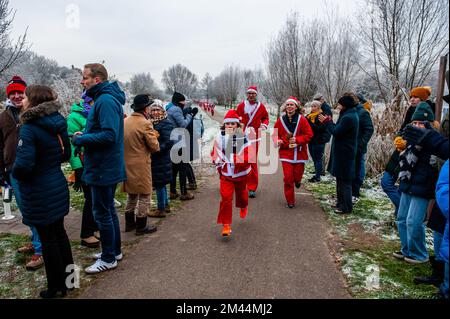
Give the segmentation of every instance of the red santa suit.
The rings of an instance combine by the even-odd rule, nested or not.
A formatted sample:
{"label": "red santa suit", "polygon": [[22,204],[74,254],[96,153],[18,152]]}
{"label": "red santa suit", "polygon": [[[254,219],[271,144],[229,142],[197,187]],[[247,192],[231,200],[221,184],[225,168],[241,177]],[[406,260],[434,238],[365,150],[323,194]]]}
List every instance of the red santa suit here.
{"label": "red santa suit", "polygon": [[[249,163],[251,159],[252,155],[251,149],[252,147],[246,135],[241,137],[226,135],[224,131],[217,135],[211,155],[213,161],[216,165],[220,176],[220,188],[221,200],[217,224],[232,225],[232,210],[233,194],[236,193],[236,207],[246,210],[248,203],[247,178],[252,169]],[[224,123],[234,122],[239,123],[239,118],[235,110],[230,110],[225,117]]]}
{"label": "red santa suit", "polygon": [[[308,161],[308,149],[307,145],[313,136],[313,132],[306,118],[300,114],[296,113],[290,123],[288,116],[286,115],[278,119],[274,127],[274,142],[282,141],[279,151],[280,159],[282,163],[284,176],[284,189],[285,195],[288,205],[295,205],[295,192],[294,187],[296,183],[301,183],[304,173],[305,165]],[[289,134],[296,138],[296,148],[290,148]],[[298,100],[292,97],[287,101],[295,101],[295,104],[299,105]]]}
{"label": "red santa suit", "polygon": [[[241,121],[244,125],[244,131],[251,127],[255,130],[257,139],[254,142],[256,149],[256,154],[258,154],[259,148],[259,143],[260,135],[259,128],[266,129],[268,128],[270,118],[266,108],[262,103],[258,102],[254,104],[250,104],[249,100],[246,100],[237,106],[237,114],[241,117]],[[256,192],[258,185],[259,175],[258,177],[257,155],[255,161],[255,162],[251,164],[252,170],[248,178],[248,190],[251,191]],[[257,93],[257,87],[251,86],[247,91],[247,93],[252,92]]]}

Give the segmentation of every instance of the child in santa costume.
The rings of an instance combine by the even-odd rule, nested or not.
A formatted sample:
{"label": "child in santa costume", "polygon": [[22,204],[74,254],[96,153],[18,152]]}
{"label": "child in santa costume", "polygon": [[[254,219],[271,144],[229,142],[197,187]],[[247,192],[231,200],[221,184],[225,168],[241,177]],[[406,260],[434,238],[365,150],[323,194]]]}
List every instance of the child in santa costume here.
{"label": "child in santa costume", "polygon": [[[256,138],[253,142],[256,148],[256,156],[259,149],[260,130],[267,130],[269,123],[269,116],[265,106],[257,100],[258,91],[256,86],[252,86],[247,89],[247,99],[237,106],[237,114],[241,117],[244,128],[244,132],[253,132],[256,134]],[[250,198],[255,198],[258,185],[258,176],[257,155],[255,161],[251,163],[252,170],[248,178],[248,189]]]}
{"label": "child in santa costume", "polygon": [[249,163],[252,159],[251,144],[241,128],[240,118],[235,110],[231,110],[225,115],[224,124],[221,131],[216,138],[211,156],[213,161],[216,165],[220,176],[220,188],[221,200],[218,218],[218,224],[223,224],[222,236],[227,237],[231,236],[232,210],[233,194],[236,193],[236,207],[240,208],[240,216],[243,220],[247,215],[248,205],[247,178],[252,169]]}
{"label": "child in santa costume", "polygon": [[294,97],[290,97],[284,104],[283,108],[287,113],[279,118],[274,127],[274,133],[273,138],[279,149],[279,153],[283,168],[284,178],[284,190],[288,208],[295,208],[295,195],[294,186],[300,188],[305,168],[305,164],[308,160],[308,150],[307,145],[313,136],[313,132],[307,120],[300,112],[300,102]]}

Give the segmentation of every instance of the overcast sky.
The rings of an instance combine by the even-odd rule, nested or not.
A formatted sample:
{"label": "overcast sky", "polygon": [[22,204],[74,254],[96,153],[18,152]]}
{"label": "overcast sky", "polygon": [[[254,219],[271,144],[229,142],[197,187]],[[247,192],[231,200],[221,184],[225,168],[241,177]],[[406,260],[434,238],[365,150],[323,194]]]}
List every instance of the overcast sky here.
{"label": "overcast sky", "polygon": [[[215,77],[226,65],[233,64],[248,68],[263,67],[264,62],[263,53],[268,42],[283,26],[289,12],[296,10],[305,18],[323,16],[324,0],[152,0],[148,1],[134,0],[115,0],[103,1],[83,0],[77,1],[45,0],[41,1],[15,0],[10,2],[10,6],[17,11],[12,35],[15,37],[29,27],[28,39],[34,52],[56,60],[61,65],[81,67],[86,63],[104,61],[110,73],[115,75],[122,81],[128,80],[133,73],[150,72],[155,80],[160,84],[162,72],[172,65],[179,63],[185,65],[201,78],[208,71]],[[341,11],[350,17],[357,9],[362,0],[328,0],[334,4],[338,3]],[[76,10],[79,10],[79,28],[76,22]],[[76,4],[75,11],[71,4]]]}

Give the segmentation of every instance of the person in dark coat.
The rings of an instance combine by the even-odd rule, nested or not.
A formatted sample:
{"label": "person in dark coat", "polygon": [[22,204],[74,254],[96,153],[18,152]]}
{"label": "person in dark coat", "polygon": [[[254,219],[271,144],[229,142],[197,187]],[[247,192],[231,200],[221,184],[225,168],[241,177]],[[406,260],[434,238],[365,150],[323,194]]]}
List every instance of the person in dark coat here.
{"label": "person in dark coat", "polygon": [[318,94],[314,97],[314,101],[317,101],[321,103],[321,108],[324,115],[328,116],[332,116],[332,109],[328,103],[326,102],[325,98],[322,94]]}
{"label": "person in dark coat", "polygon": [[[199,136],[194,136],[195,115],[190,124],[186,128],[189,133],[189,140],[190,160],[191,162],[196,160],[200,158],[199,151],[199,147],[198,140]],[[195,174],[193,169],[191,163],[185,163],[185,168],[188,181],[188,185],[187,190],[196,190],[197,186]],[[192,114],[193,109],[189,101],[183,109],[183,114],[186,118],[188,114]]]}
{"label": "person in dark coat", "polygon": [[125,95],[116,82],[112,83],[108,82],[108,72],[102,64],[88,64],[84,67],[82,84],[86,91],[86,95],[94,99],[94,105],[88,116],[85,132],[75,132],[72,141],[73,145],[79,147],[84,146],[84,170],[82,178],[85,183],[91,187],[92,192],[94,216],[100,230],[102,254],[94,256],[100,258],[92,265],[84,270],[89,274],[94,274],[113,269],[117,267],[117,260],[122,260],[120,225],[114,203],[114,197],[117,184],[126,180],[126,175],[124,157],[124,116],[123,105],[125,101]]}
{"label": "person in dark coat", "polygon": [[71,147],[67,131],[67,122],[59,112],[62,106],[54,100],[58,97],[50,87],[34,85],[26,89],[23,103],[25,110],[21,117],[22,126],[20,132],[15,163],[12,169],[12,176],[18,180],[21,197],[21,204],[24,224],[36,227],[42,242],[44,260],[47,278],[48,288],[40,293],[41,298],[54,298],[59,292],[64,297],[67,291],[66,278],[71,274],[66,272],[66,266],[74,264],[69,240],[64,227],[64,218],[69,212],[69,191],[66,179],[61,169],[61,164],[69,160],[71,156]]}
{"label": "person in dark coat", "polygon": [[306,116],[310,125],[314,135],[309,144],[309,151],[312,158],[314,162],[315,170],[315,176],[308,181],[312,183],[320,182],[323,169],[323,158],[326,144],[330,141],[331,135],[326,128],[326,125],[325,125],[319,121],[318,116],[324,113],[321,107],[322,106],[319,101],[314,101],[311,105],[311,113]]}
{"label": "person in dark coat", "polygon": [[335,125],[330,116],[319,115],[319,120],[327,125],[327,129],[334,137],[332,145],[330,161],[328,171],[336,178],[337,188],[337,195],[338,199],[335,212],[338,214],[347,214],[351,213],[353,208],[351,191],[352,187],[352,181],[355,176],[355,161],[357,150],[357,142],[359,127],[359,120],[356,109],[356,104],[353,98],[349,96],[343,96],[339,101],[339,106],[341,110],[340,116],[338,121]]}
{"label": "person in dark coat", "polygon": [[355,177],[352,184],[352,194],[354,203],[358,202],[360,197],[360,191],[364,181],[366,173],[366,155],[369,142],[372,137],[374,133],[374,127],[370,113],[362,106],[368,101],[361,95],[353,97],[356,99],[357,105],[356,109],[359,119],[359,127],[358,142],[357,153],[355,161]]}
{"label": "person in dark coat", "polygon": [[168,118],[161,101],[155,100],[151,106],[150,120],[153,124],[154,128],[159,134],[158,140],[160,147],[160,151],[152,154],[152,172],[153,186],[155,187],[157,198],[157,210],[149,214],[150,217],[162,218],[167,216],[165,214],[170,212],[169,200],[166,185],[171,183],[172,177],[172,164],[170,154],[171,149],[174,143],[171,139],[171,134],[174,127],[172,123]]}

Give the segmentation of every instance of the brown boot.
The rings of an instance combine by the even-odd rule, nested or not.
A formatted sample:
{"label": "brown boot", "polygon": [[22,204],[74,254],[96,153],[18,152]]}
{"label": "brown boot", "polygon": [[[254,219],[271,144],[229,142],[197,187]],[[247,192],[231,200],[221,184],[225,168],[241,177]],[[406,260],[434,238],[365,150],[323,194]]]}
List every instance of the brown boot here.
{"label": "brown boot", "polygon": [[169,205],[165,208],[165,212],[167,213],[170,213],[171,211],[171,209]]}
{"label": "brown boot", "polygon": [[40,255],[34,254],[31,259],[26,265],[26,269],[30,271],[34,271],[40,268],[44,265],[44,260],[42,256]]}
{"label": "brown boot", "polygon": [[179,198],[180,195],[177,193],[170,193],[170,197],[168,197],[172,200]]}
{"label": "brown boot", "polygon": [[100,241],[94,236],[90,236],[92,237],[81,239],[81,245],[90,248],[98,248],[100,245]]}
{"label": "brown boot", "polygon": [[164,211],[157,209],[157,210],[149,212],[147,215],[148,217],[155,218],[165,218],[166,216],[165,211]]}
{"label": "brown boot", "polygon": [[34,248],[32,244],[33,243],[30,243],[26,244],[26,245],[22,247],[17,250],[18,253],[26,254],[30,253],[34,253]]}
{"label": "brown boot", "polygon": [[192,200],[196,197],[191,193],[186,193],[185,195],[181,195],[180,198],[180,200],[185,201]]}

